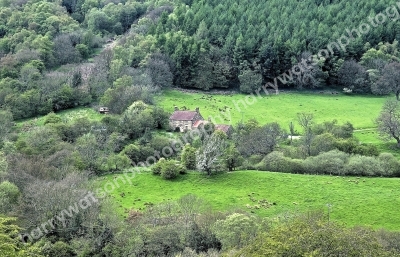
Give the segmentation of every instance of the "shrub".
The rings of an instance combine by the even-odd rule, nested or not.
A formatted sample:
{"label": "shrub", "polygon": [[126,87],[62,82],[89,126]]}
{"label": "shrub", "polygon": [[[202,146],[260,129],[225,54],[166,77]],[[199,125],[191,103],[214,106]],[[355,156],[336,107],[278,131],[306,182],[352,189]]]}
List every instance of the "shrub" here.
{"label": "shrub", "polygon": [[[327,221],[325,215],[320,214],[316,215],[309,212],[305,215],[288,219],[273,227],[266,233],[259,233],[256,238],[233,255],[237,257],[242,256],[398,256],[389,249],[398,246],[398,236],[390,235],[391,239],[389,242],[383,239],[388,236],[378,238],[373,230],[366,228],[348,228],[331,221]],[[267,250],[269,254],[265,254]]]}
{"label": "shrub", "polygon": [[335,149],[335,142],[336,140],[332,134],[328,133],[326,133],[316,136],[312,142],[311,147],[311,155],[317,155],[323,152],[327,152],[332,150]]}
{"label": "shrub", "polygon": [[398,160],[392,154],[388,153],[381,153],[378,158],[381,164],[382,170],[383,170],[383,174],[381,175],[388,176],[400,176],[400,164]]}
{"label": "shrub", "polygon": [[290,161],[290,159],[285,157],[284,156],[282,152],[274,151],[273,151],[264,158],[256,167],[262,170],[278,172],[291,172]]}
{"label": "shrub", "polygon": [[345,167],[345,171],[346,175],[370,176],[374,176],[383,174],[384,172],[383,168],[381,167],[380,163],[376,158],[367,156],[355,155],[350,158],[348,163]]}
{"label": "shrub", "polygon": [[162,168],[166,161],[165,158],[160,158],[158,162],[156,164],[152,165],[151,170],[154,175],[160,175],[161,173]]}
{"label": "shrub", "polygon": [[245,158],[243,162],[239,169],[248,170],[259,170],[260,168],[261,167],[257,167],[263,158],[265,156],[259,155],[252,155],[246,159]]}
{"label": "shrub", "polygon": [[162,152],[163,148],[171,145],[170,139],[167,139],[169,138],[157,135],[152,138],[151,137],[150,143],[150,147],[157,151]]}
{"label": "shrub", "polygon": [[61,117],[60,117],[53,112],[45,116],[44,126],[45,125],[51,123],[58,123],[62,122],[62,121]]}
{"label": "shrub", "polygon": [[348,140],[337,140],[335,143],[335,147],[340,151],[345,152],[351,154],[355,151],[354,150],[358,145],[359,144],[357,140],[355,139],[350,139]]}
{"label": "shrub", "polygon": [[28,155],[29,153],[45,155],[49,155],[57,151],[59,149],[62,147],[59,144],[61,140],[58,135],[56,131],[46,126],[44,127],[36,127],[29,133],[25,139],[26,144],[28,152],[25,151]]}
{"label": "shrub", "polygon": [[320,135],[326,132],[326,130],[324,124],[320,123],[322,124],[315,124],[312,128],[312,132],[316,135]]}
{"label": "shrub", "polygon": [[[216,249],[220,250],[222,246],[221,243],[216,237],[208,228],[204,229],[203,229],[195,222],[193,222],[189,230],[187,238],[187,242],[189,247],[197,252],[206,252],[210,249]],[[193,256],[197,256],[199,255],[195,255]],[[189,255],[184,255],[187,256]]]}
{"label": "shrub", "polygon": [[107,127],[107,131],[110,133],[116,132],[118,130],[119,126],[119,118],[120,117],[116,116],[106,115],[108,116],[104,116],[101,120],[101,124],[105,125]]}
{"label": "shrub", "polygon": [[161,176],[165,179],[169,180],[170,179],[174,179],[179,175],[179,171],[176,168],[176,166],[174,162],[166,162],[163,166],[161,170]]}
{"label": "shrub", "polygon": [[0,213],[6,213],[10,211],[12,206],[17,203],[18,198],[20,194],[20,192],[17,186],[12,183],[8,181],[3,181],[0,185]]}
{"label": "shrub", "polygon": [[181,161],[182,163],[187,169],[192,170],[196,169],[196,149],[188,144],[186,144],[182,152],[181,157]]}
{"label": "shrub", "polygon": [[291,173],[299,174],[303,174],[306,173],[306,170],[304,166],[304,161],[300,159],[289,159],[289,165]]}
{"label": "shrub", "polygon": [[[284,154],[284,156],[289,158],[296,159],[301,159],[303,156],[304,155],[300,147],[298,147],[291,145],[293,146],[289,146],[281,147],[280,152],[281,150]],[[293,144],[298,143],[299,140],[295,140],[293,143]]]}
{"label": "shrub", "polygon": [[90,131],[92,125],[93,125],[89,119],[85,117],[83,117],[76,119],[72,124],[58,123],[50,123],[46,126],[49,126],[55,130],[59,136],[63,141],[72,143],[76,141],[76,139]]}
{"label": "shrub", "polygon": [[353,125],[349,122],[347,122],[343,125],[339,125],[337,124],[337,120],[332,120],[334,121],[328,121],[318,124],[314,125],[312,128],[313,133],[317,135],[321,135],[325,133],[329,133],[336,137],[337,138],[351,138],[353,134],[354,129]]}
{"label": "shrub", "polygon": [[220,220],[216,221],[212,229],[216,236],[218,240],[222,243],[222,247],[224,250],[231,249],[237,247],[242,247],[253,240],[259,230],[260,224],[256,217],[238,213],[233,213],[224,220]]}
{"label": "shrub", "polygon": [[338,150],[351,154],[355,154],[371,156],[378,156],[379,152],[376,146],[371,144],[365,145],[361,145],[356,139],[352,138],[345,140],[339,140],[335,142],[335,146]]}
{"label": "shrub", "polygon": [[248,160],[250,164],[254,165],[260,162],[264,157],[263,155],[252,155],[246,160]]}
{"label": "shrub", "polygon": [[47,243],[43,246],[43,253],[47,256],[61,257],[64,256],[76,256],[76,254],[71,246],[66,243],[62,241],[57,241],[57,242],[53,244]]}
{"label": "shrub", "polygon": [[345,164],[349,158],[347,153],[341,152],[337,150],[333,150],[328,152],[321,154],[317,156],[307,158],[304,162],[304,168],[306,173],[317,174],[343,175],[344,171]]}
{"label": "shrub", "polygon": [[131,145],[127,145],[122,152],[122,153],[127,155],[134,163],[145,162],[148,157],[153,156],[154,156],[154,149],[148,146],[140,146],[133,144],[129,144]]}
{"label": "shrub", "polygon": [[178,163],[176,165],[176,169],[178,170],[179,174],[183,175],[186,174],[187,174],[187,170],[186,169],[182,164]]}
{"label": "shrub", "polygon": [[332,129],[332,133],[335,137],[340,138],[351,138],[353,135],[354,128],[352,124],[350,122],[346,122],[344,125],[335,127]]}
{"label": "shrub", "polygon": [[153,164],[152,170],[153,174],[160,174],[163,178],[168,180],[176,178],[179,174],[185,174],[186,170],[183,165],[174,160],[168,160],[168,161],[163,158],[161,158],[154,166]]}
{"label": "shrub", "polygon": [[234,169],[238,167],[243,164],[243,158],[240,154],[238,150],[232,145],[229,147],[228,147],[224,154],[223,159],[223,166],[224,166],[230,171],[236,170]]}
{"label": "shrub", "polygon": [[379,155],[379,151],[376,145],[368,144],[366,145],[358,145],[354,150],[353,154],[356,154],[370,156],[377,156]]}
{"label": "shrub", "polygon": [[106,170],[107,171],[120,171],[130,167],[131,163],[130,159],[124,154],[112,154],[107,157]]}

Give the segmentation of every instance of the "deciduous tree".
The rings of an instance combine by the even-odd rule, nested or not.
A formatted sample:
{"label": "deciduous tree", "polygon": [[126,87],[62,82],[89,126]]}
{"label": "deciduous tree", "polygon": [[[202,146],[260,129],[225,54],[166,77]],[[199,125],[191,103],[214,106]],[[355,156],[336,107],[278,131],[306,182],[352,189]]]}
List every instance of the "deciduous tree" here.
{"label": "deciduous tree", "polygon": [[240,153],[247,156],[255,154],[267,154],[273,151],[276,146],[280,140],[286,137],[286,132],[282,129],[278,123],[275,122],[266,124],[262,127],[249,127],[247,132],[240,136],[236,139],[237,147]]}
{"label": "deciduous tree", "polygon": [[165,60],[168,58],[164,56],[160,54],[161,55],[154,55],[148,60],[147,65],[148,71],[154,85],[161,88],[167,88],[172,86],[173,82],[173,75],[171,71],[169,63]]}
{"label": "deciduous tree", "polygon": [[0,110],[0,143],[3,139],[4,141],[5,136],[10,132],[13,126],[13,116],[11,112],[7,111]]}
{"label": "deciduous tree", "polygon": [[212,170],[217,164],[224,152],[227,146],[226,143],[226,136],[222,131],[217,131],[212,134],[204,139],[203,144],[200,148],[196,153],[196,167],[198,170],[206,172],[210,177]]}
{"label": "deciduous tree", "polygon": [[251,242],[257,235],[259,227],[259,223],[256,217],[248,215],[237,213],[233,213],[224,220],[220,220],[215,223],[212,230],[216,235],[217,238],[221,241],[223,249],[227,250],[235,248],[240,248]]}
{"label": "deciduous tree", "polygon": [[234,145],[230,145],[226,150],[223,157],[224,162],[229,171],[233,171],[236,168],[240,166],[243,162],[243,158],[240,153],[236,148]]}
{"label": "deciduous tree", "polygon": [[368,79],[368,75],[364,67],[363,67],[358,63],[354,60],[345,61],[341,67],[338,72],[338,81],[342,86],[351,90],[355,93],[367,93],[371,92],[371,88]]}
{"label": "deciduous tree", "polygon": [[301,140],[302,140],[303,146],[305,150],[307,155],[310,156],[311,154],[311,145],[315,135],[314,134],[311,128],[311,127],[313,123],[313,114],[309,113],[300,113],[296,116],[298,116],[298,122],[303,129],[304,129],[304,133],[305,133]]}
{"label": "deciduous tree", "polygon": [[400,67],[400,63],[396,62],[392,62],[394,63],[387,64],[384,69],[381,77],[376,83],[376,87],[380,87],[384,90],[382,91],[390,92],[395,94],[398,101],[400,100],[400,72],[399,74]]}
{"label": "deciduous tree", "polygon": [[1,256],[14,257],[18,257],[31,256],[40,257],[44,256],[39,252],[41,252],[37,246],[28,245],[23,243],[20,239],[20,234],[21,228],[16,225],[16,218],[0,217],[0,252]]}
{"label": "deciduous tree", "polygon": [[183,149],[181,156],[181,161],[184,166],[188,169],[190,170],[194,170],[196,167],[196,149],[189,144],[186,144],[184,148]]}
{"label": "deciduous tree", "polygon": [[380,114],[376,120],[378,126],[378,130],[380,134],[384,139],[389,140],[395,139],[397,143],[397,147],[400,147],[400,105],[398,101],[392,100],[388,100],[384,105],[382,109]]}
{"label": "deciduous tree", "polygon": [[8,181],[3,181],[0,185],[0,213],[6,214],[12,210],[12,206],[16,204],[19,196],[20,192],[17,186],[16,186],[12,183]]}

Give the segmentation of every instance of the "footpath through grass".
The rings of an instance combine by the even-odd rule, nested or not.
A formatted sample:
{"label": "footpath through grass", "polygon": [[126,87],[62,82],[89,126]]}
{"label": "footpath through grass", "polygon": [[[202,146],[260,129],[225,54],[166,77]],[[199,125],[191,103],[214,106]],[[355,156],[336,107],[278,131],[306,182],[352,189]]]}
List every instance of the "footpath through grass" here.
{"label": "footpath through grass", "polygon": [[303,175],[250,171],[236,171],[236,172],[217,175],[211,177],[195,172],[184,175],[173,181],[167,181],[150,173],[139,173],[131,180],[133,185],[124,184],[119,180],[114,180],[114,175],[105,176],[100,178],[96,181],[95,186],[103,188],[108,183],[107,188],[112,188],[110,184],[119,182],[119,186],[109,194],[119,207],[119,212],[126,216],[127,211],[132,208],[143,210],[147,204],[154,204],[169,200],[175,200],[186,194],[194,194],[206,200],[217,210],[242,209],[253,212],[261,216],[273,217],[288,212],[298,211],[303,212],[310,210],[321,210],[328,211],[327,204],[331,204],[331,219],[343,223],[349,226],[362,225],[393,230],[400,230],[400,217],[399,213],[400,203],[400,179],[390,178],[365,178]]}
{"label": "footpath through grass", "polygon": [[[376,127],[374,121],[378,115],[387,97],[350,95],[338,94],[339,95],[329,94],[288,92],[284,92],[278,95],[271,94],[270,96],[256,97],[255,100],[247,95],[242,94],[228,95],[214,95],[202,93],[187,93],[175,90],[165,90],[159,99],[158,103],[168,112],[173,112],[174,106],[178,106],[181,110],[184,107],[194,110],[198,106],[204,119],[206,119],[211,116],[215,118],[217,123],[235,124],[241,120],[243,115],[243,120],[255,119],[261,124],[265,124],[271,122],[277,122],[284,128],[288,128],[288,124],[292,121],[296,124],[296,129],[301,130],[297,124],[297,113],[304,112],[309,113],[313,113],[316,122],[330,121],[335,119],[342,124],[348,121],[352,123],[356,129],[369,128]],[[247,99],[248,104],[244,105]]]}

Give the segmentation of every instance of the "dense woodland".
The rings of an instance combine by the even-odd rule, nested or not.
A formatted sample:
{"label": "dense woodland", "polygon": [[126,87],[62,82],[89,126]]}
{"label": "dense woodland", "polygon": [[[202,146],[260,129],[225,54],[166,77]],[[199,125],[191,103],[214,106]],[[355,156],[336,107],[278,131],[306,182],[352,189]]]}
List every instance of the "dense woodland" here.
{"label": "dense woodland", "polygon": [[[232,1],[135,1],[112,0],[12,1],[2,0],[0,20],[0,106],[11,110],[16,119],[24,118],[96,102],[109,104],[110,96],[126,91],[137,95],[157,92],[160,88],[173,86],[208,90],[213,88],[232,89],[247,93],[251,93],[262,85],[277,78],[280,88],[310,88],[330,86],[341,90],[345,88],[355,93],[367,93],[384,94],[397,92],[391,71],[397,68],[400,29],[398,24],[399,10],[394,1],[380,1],[376,0],[356,2],[338,1],[254,1],[250,2]],[[333,55],[326,58],[318,58],[312,67],[300,74],[288,80],[282,75],[302,60],[315,56],[331,42],[336,41],[343,35],[348,35],[346,29],[358,28],[363,23],[369,23],[371,28],[368,34],[354,38],[345,50],[332,46]],[[381,26],[373,20],[380,11],[385,16],[385,21]],[[108,42],[106,49],[100,49]]]}
{"label": "dense woodland", "polygon": [[[178,87],[205,90],[216,88],[251,93],[261,86],[278,78],[279,87],[287,89],[307,89],[328,87],[354,94],[400,94],[399,54],[400,26],[396,21],[400,16],[394,1],[385,0],[341,1],[308,0],[303,1],[175,0],[142,0],[0,0],[0,256],[258,256],[318,256],[322,255],[365,256],[396,256],[400,254],[399,233],[361,228],[348,228],[331,221],[322,213],[286,214],[276,219],[259,217],[241,210],[218,212],[192,194],[177,200],[150,206],[145,210],[130,210],[125,220],[115,211],[115,203],[109,198],[90,203],[90,207],[62,219],[53,219],[94,189],[92,181],[106,174],[130,170],[140,163],[152,164],[140,169],[170,181],[193,171],[203,172],[209,180],[214,174],[238,169],[311,174],[400,177],[400,163],[392,154],[379,152],[375,146],[360,144],[354,136],[352,123],[339,124],[336,120],[316,123],[312,114],[300,112],[287,130],[276,123],[258,124],[254,119],[234,125],[234,134],[228,135],[216,130],[211,122],[202,128],[206,132],[190,138],[169,156],[161,156],[165,147],[170,146],[181,136],[168,125],[169,114],[158,106],[154,96],[162,94],[163,88]],[[344,52],[338,49],[328,58],[319,59],[307,72],[296,76],[289,83],[282,83],[282,75],[303,60],[312,61],[318,51],[339,38],[349,28],[355,28],[380,12],[387,16],[386,22],[349,44]],[[400,103],[394,100],[386,103],[376,122],[382,135],[400,142]],[[99,118],[81,117],[63,118],[58,111],[89,105],[96,110],[99,105],[108,106],[112,113]],[[43,125],[20,120],[45,114]],[[292,135],[302,135],[301,140],[292,140]],[[48,220],[46,231],[39,226]],[[149,156],[159,156],[149,163]]]}

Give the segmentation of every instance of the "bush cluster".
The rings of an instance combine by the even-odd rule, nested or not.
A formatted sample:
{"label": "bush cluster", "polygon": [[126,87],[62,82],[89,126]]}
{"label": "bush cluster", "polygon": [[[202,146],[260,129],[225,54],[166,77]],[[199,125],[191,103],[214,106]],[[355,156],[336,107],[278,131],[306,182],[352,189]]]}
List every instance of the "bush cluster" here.
{"label": "bush cluster", "polygon": [[358,154],[353,155],[337,150],[334,150],[322,153],[316,156],[312,156],[305,159],[292,159],[286,156],[281,152],[275,151],[264,157],[262,161],[254,166],[258,170],[304,174],[316,174],[335,175],[342,176],[346,175],[353,176],[380,176],[391,177],[400,176],[400,163],[391,153],[381,153],[378,157],[358,155]]}
{"label": "bush cluster", "polygon": [[153,174],[157,175],[161,175],[161,177],[167,180],[175,179],[178,175],[187,173],[186,172],[186,168],[180,163],[174,160],[167,160],[164,158],[160,158],[160,160],[150,168]]}

